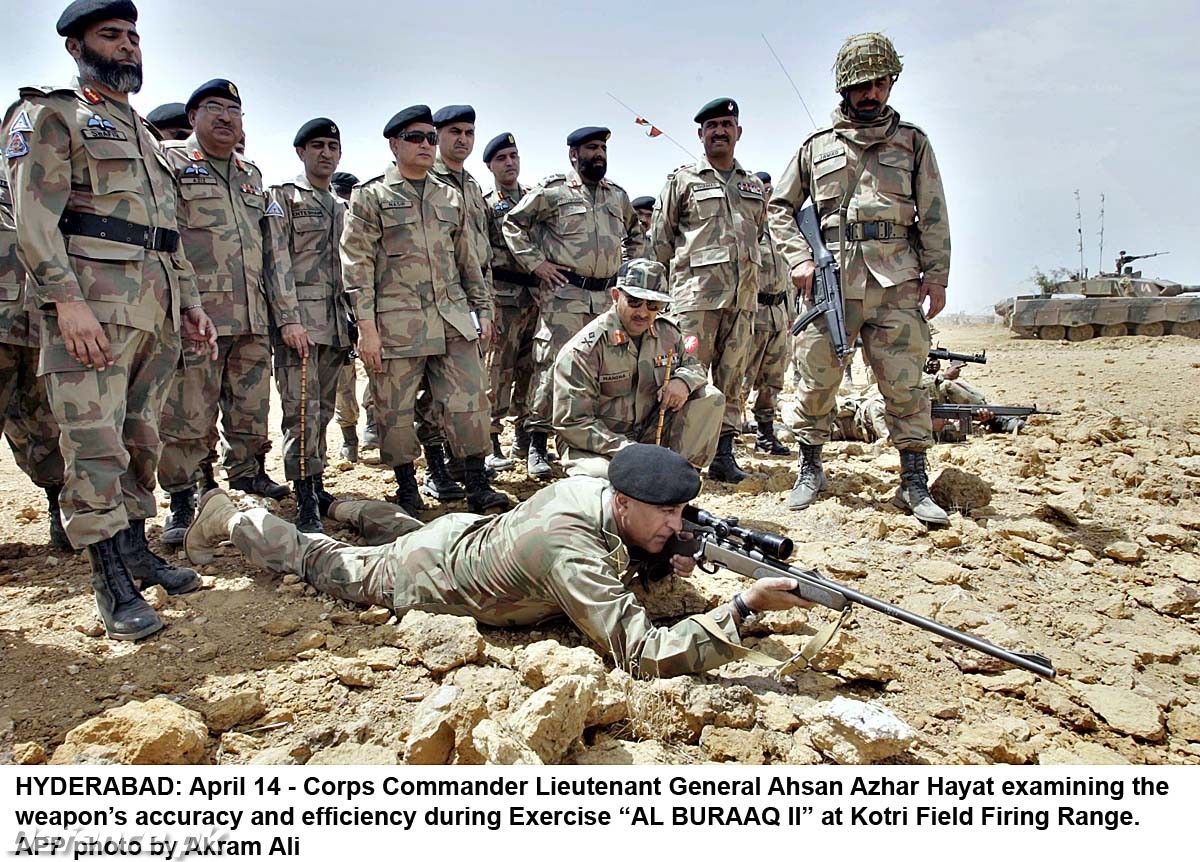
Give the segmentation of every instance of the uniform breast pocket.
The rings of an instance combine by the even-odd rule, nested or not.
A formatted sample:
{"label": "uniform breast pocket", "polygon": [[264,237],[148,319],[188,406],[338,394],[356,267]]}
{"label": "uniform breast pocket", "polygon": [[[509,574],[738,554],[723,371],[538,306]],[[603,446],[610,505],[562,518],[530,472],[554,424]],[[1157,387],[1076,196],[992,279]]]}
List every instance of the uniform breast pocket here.
{"label": "uniform breast pocket", "polygon": [[606,398],[615,398],[631,393],[633,373],[627,370],[605,372],[600,375],[600,394]]}
{"label": "uniform breast pocket", "polygon": [[204,230],[209,230],[226,226],[228,222],[228,208],[225,197],[216,180],[209,182],[190,182],[185,180],[180,184],[179,201],[179,221],[182,227]]}
{"label": "uniform breast pocket", "polygon": [[914,163],[914,154],[905,150],[892,148],[883,150],[879,154],[879,167],[878,184],[881,191],[910,198],[912,194],[912,178]]}
{"label": "uniform breast pocket", "polygon": [[[88,169],[93,193],[98,196],[126,193],[141,194],[143,189],[143,168],[139,152],[135,142],[106,139],[90,139],[84,138],[83,146],[88,158]],[[130,220],[138,220],[135,214],[123,216]],[[145,215],[143,211],[140,216],[144,221]]]}
{"label": "uniform breast pocket", "polygon": [[586,232],[588,225],[588,206],[582,202],[569,201],[558,206],[556,223],[558,234],[565,235],[580,234]]}
{"label": "uniform breast pocket", "polygon": [[413,231],[418,228],[419,216],[416,206],[408,206],[381,210],[382,245],[387,256],[401,256],[413,252]]}
{"label": "uniform breast pocket", "polygon": [[[846,191],[846,176],[847,160],[844,154],[820,161],[813,167],[812,196],[817,201],[836,200],[840,202]],[[826,208],[818,207],[819,211],[824,212]]]}
{"label": "uniform breast pocket", "polygon": [[720,217],[725,208],[725,194],[723,189],[718,188],[696,189],[692,193],[693,208],[698,221],[706,221]]}
{"label": "uniform breast pocket", "polygon": [[322,250],[323,240],[330,235],[329,227],[319,218],[306,217],[302,218],[294,217],[292,223],[292,251],[297,253],[308,252],[318,252]]}

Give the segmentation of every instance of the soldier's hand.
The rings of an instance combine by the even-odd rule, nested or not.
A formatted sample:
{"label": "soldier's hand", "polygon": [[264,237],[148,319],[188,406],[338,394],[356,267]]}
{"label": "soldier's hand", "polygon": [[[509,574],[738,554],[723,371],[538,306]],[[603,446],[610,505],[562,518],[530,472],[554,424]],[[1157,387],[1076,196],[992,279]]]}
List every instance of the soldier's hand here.
{"label": "soldier's hand", "polygon": [[690,396],[690,392],[685,382],[675,377],[659,389],[658,397],[661,407],[673,411],[677,411],[682,408]]}
{"label": "soldier's hand", "polygon": [[793,268],[791,276],[792,282],[800,292],[804,300],[811,302],[815,269],[815,263],[811,261],[805,261],[798,264]]}
{"label": "soldier's hand", "polygon": [[307,359],[310,347],[315,345],[302,324],[289,324],[281,327],[280,334],[285,344],[299,354],[301,358]]}
{"label": "soldier's hand", "polygon": [[[670,562],[674,575],[681,577],[690,577],[694,571],[696,564],[694,557],[677,554],[670,557]],[[678,537],[684,541],[689,541],[694,537],[691,532],[686,531],[678,533]]]}
{"label": "soldier's hand", "polygon": [[975,411],[975,420],[981,423],[986,423],[996,418],[993,411],[986,409],[982,409]]}
{"label": "soldier's hand", "polygon": [[373,326],[368,330],[363,328],[360,321],[360,328],[357,352],[367,370],[373,372],[382,372],[382,349],[380,337]]}
{"label": "soldier's hand", "polygon": [[539,278],[545,287],[552,289],[565,285],[569,283],[565,274],[571,271],[567,268],[548,261],[546,261],[533,270],[533,274]]}
{"label": "soldier's hand", "polygon": [[183,312],[182,321],[183,335],[198,350],[208,349],[210,360],[216,361],[218,357],[217,335],[214,324],[201,307],[188,308]]}
{"label": "soldier's hand", "polygon": [[480,329],[479,336],[482,343],[485,347],[492,341],[495,333],[495,329],[490,319],[481,319],[479,325]]}
{"label": "soldier's hand", "polygon": [[946,304],[946,287],[944,285],[922,282],[920,303],[929,298],[929,306],[925,313],[926,320],[931,320],[943,310]]}
{"label": "soldier's hand", "polygon": [[746,606],[753,612],[769,610],[781,610],[794,607],[805,608],[813,607],[814,603],[800,598],[790,591],[797,585],[793,579],[785,577],[767,577],[756,580],[752,586],[741,594]]}
{"label": "soldier's hand", "polygon": [[59,329],[64,339],[69,355],[88,368],[103,371],[113,363],[110,343],[101,325],[85,301],[80,301],[56,303]]}

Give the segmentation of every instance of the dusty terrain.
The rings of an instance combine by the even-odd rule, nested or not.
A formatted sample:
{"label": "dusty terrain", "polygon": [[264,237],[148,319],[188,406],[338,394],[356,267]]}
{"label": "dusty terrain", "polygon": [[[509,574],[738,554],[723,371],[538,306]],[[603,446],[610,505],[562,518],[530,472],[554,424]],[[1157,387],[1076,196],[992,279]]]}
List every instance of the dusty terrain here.
{"label": "dusty terrain", "polygon": [[[991,503],[954,516],[951,529],[930,533],[888,503],[900,470],[897,454],[885,445],[841,443],[826,447],[831,493],[805,513],[790,514],[782,503],[794,477],[794,459],[752,459],[748,434],[739,447],[741,463],[756,474],[739,488],[710,483],[699,504],[794,538],[798,564],[817,566],[859,589],[995,641],[1050,656],[1061,676],[1051,683],[948,646],[930,635],[861,608],[813,669],[780,683],[758,666],[738,662],[702,677],[654,683],[615,672],[568,623],[505,631],[447,617],[411,614],[402,621],[314,596],[303,584],[249,568],[231,548],[205,571],[205,589],[161,604],[167,628],[147,641],[125,645],[98,635],[85,556],[46,553],[45,499],[15,467],[6,447],[0,458],[0,709],[1,759],[301,763],[370,761],[453,762],[687,762],[1174,763],[1200,763],[1200,557],[1200,398],[1200,342],[1179,337],[1099,339],[1079,344],[1013,340],[1001,327],[944,326],[937,342],[960,352],[988,349],[988,365],[968,367],[965,377],[1000,403],[1033,403],[1063,411],[1035,419],[1018,436],[984,435],[931,452],[931,479],[951,468],[991,487]],[[715,604],[736,589],[738,577],[722,573],[654,588],[647,602],[668,621]],[[788,656],[829,611],[766,615],[751,642],[772,655]],[[339,495],[380,497],[392,489],[391,472],[373,463],[328,472],[326,486]],[[121,736],[120,715],[67,732],[124,703],[147,734],[157,721],[184,723],[186,730],[140,747]],[[503,475],[496,486],[523,498],[536,490],[520,469]]]}

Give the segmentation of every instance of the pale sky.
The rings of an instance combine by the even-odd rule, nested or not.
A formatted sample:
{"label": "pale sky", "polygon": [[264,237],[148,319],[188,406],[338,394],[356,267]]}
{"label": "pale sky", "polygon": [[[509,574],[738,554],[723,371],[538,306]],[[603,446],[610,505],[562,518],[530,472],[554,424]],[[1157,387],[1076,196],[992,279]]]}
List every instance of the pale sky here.
{"label": "pale sky", "polygon": [[[477,152],[467,164],[487,191],[493,183],[478,154],[493,135],[511,130],[518,139],[525,185],[567,168],[565,135],[577,126],[610,126],[609,176],[634,196],[659,193],[667,172],[691,159],[664,137],[649,139],[610,92],[698,155],[693,114],[710,99],[730,96],[739,102],[744,132],[736,154],[745,168],[779,174],[813,126],[762,37],[766,33],[818,123],[824,125],[837,100],[830,67],[845,35],[880,29],[893,39],[906,65],[890,100],[902,117],[927,131],[942,169],[954,242],[948,309],[978,312],[1004,296],[1029,291],[1032,268],[1079,267],[1074,190],[1081,191],[1085,266],[1099,269],[1099,195],[1105,194],[1104,268],[1109,270],[1118,251],[1171,253],[1147,262],[1145,273],[1200,284],[1200,243],[1193,205],[1200,185],[1185,155],[1200,131],[1200,8],[1193,2],[1130,3],[1126,0],[991,3],[923,2],[865,4],[749,1],[734,3],[612,0],[606,3],[410,2],[273,3],[250,0],[142,0],[139,4],[146,84],[133,103],[143,114],[164,101],[184,101],[195,87],[214,76],[232,79],[243,94],[249,155],[270,183],[289,178],[300,168],[290,142],[297,128],[313,116],[329,116],[343,128],[344,168],[365,179],[383,172],[389,155],[381,127],[397,110],[412,104],[471,103],[477,110]],[[65,3],[4,3],[5,58],[0,87],[14,98],[21,83],[64,83],[75,71],[53,26]]]}

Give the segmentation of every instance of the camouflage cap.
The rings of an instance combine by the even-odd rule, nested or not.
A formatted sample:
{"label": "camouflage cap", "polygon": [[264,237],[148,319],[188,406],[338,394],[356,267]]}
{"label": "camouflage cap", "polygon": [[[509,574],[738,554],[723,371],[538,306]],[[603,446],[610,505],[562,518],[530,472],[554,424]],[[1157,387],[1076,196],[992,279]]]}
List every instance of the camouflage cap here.
{"label": "camouflage cap", "polygon": [[631,296],[647,300],[668,303],[672,300],[671,295],[665,291],[667,279],[666,269],[661,263],[645,258],[636,258],[621,265],[616,281],[616,287]]}
{"label": "camouflage cap", "polygon": [[883,76],[898,75],[903,67],[900,58],[891,41],[881,33],[871,32],[851,36],[846,39],[838,53],[834,68],[835,78],[835,88],[839,93],[856,86]]}
{"label": "camouflage cap", "polygon": [[702,482],[699,473],[684,456],[665,447],[648,444],[635,443],[622,448],[614,455],[608,470],[609,480],[615,490],[636,500],[653,505],[679,505],[689,502],[699,493]]}

